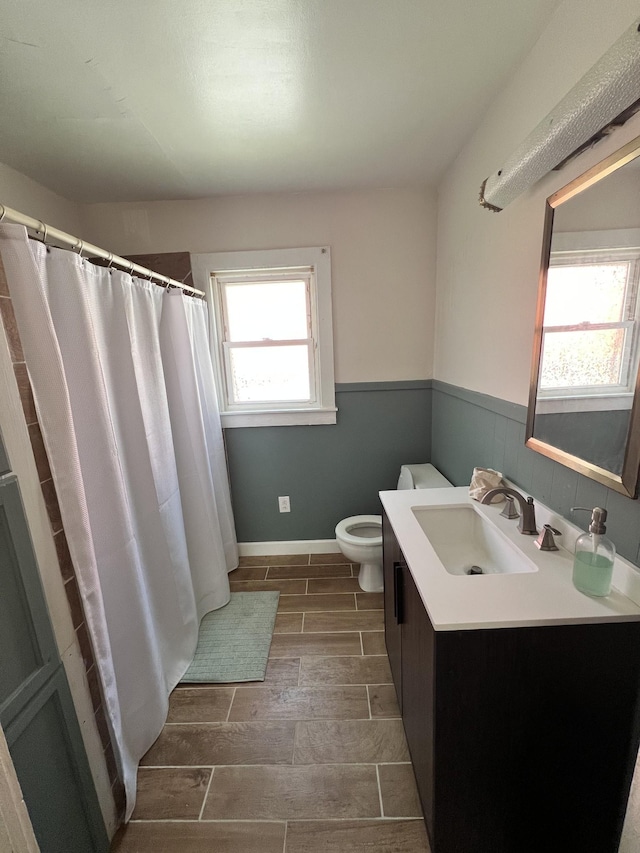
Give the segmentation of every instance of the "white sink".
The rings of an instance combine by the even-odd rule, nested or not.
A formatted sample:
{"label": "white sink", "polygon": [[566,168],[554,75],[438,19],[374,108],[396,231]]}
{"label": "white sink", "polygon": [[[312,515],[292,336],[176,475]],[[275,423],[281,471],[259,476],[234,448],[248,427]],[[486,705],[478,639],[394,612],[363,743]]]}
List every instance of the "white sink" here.
{"label": "white sink", "polygon": [[[381,492],[380,496],[388,521],[435,630],[448,631],[632,621],[640,621],[640,571],[617,556],[612,594],[600,598],[583,595],[572,584],[573,546],[580,530],[540,503],[535,503],[538,528],[548,523],[562,531],[559,551],[545,552],[535,547],[535,537],[518,533],[517,521],[500,516],[502,505],[481,505],[471,499],[466,486],[445,489],[399,490]],[[477,564],[489,574],[469,580],[464,571]]]}
{"label": "white sink", "polygon": [[445,507],[416,507],[411,510],[440,561],[448,573],[455,575],[477,576],[487,574],[527,573],[539,571],[537,566],[520,550],[488,519],[472,505],[454,505]]}

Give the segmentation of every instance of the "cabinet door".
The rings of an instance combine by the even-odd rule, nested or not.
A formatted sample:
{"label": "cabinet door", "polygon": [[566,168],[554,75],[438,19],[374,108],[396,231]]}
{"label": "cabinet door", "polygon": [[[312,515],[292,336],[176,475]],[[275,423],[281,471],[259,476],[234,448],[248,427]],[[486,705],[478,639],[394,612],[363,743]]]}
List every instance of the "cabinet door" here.
{"label": "cabinet door", "polygon": [[96,853],[107,850],[109,845],[63,665],[59,657],[15,475],[0,477],[0,719],[39,846],[43,853]]}
{"label": "cabinet door", "polygon": [[402,570],[403,598],[402,650],[402,711],[403,721],[429,836],[433,839],[434,757],[434,671],[435,635],[422,600],[409,570],[405,565]]}
{"label": "cabinet door", "polygon": [[400,710],[402,710],[402,668],[401,664],[402,646],[401,633],[402,610],[401,590],[402,574],[401,552],[396,538],[386,514],[383,514],[383,562],[384,584],[385,641]]}
{"label": "cabinet door", "polygon": [[106,853],[109,847],[99,810],[79,728],[63,665],[61,662],[52,677],[6,728],[6,738],[37,841],[43,853]]}
{"label": "cabinet door", "polygon": [[0,723],[5,727],[22,709],[53,674],[59,663],[59,657],[40,583],[39,576],[22,507],[16,476],[0,477]]}

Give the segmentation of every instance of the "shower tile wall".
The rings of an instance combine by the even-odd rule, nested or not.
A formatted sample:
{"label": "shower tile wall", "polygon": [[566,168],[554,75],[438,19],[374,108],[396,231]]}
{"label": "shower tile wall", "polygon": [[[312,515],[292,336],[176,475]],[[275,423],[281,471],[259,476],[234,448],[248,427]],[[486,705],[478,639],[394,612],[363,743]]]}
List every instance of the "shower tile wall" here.
{"label": "shower tile wall", "polygon": [[28,429],[38,475],[55,543],[60,570],[63,580],[72,619],[85,667],[97,727],[99,732],[118,813],[122,814],[124,810],[124,789],[119,778],[106,718],[98,675],[77,582],[61,518],[60,509],[38,420],[23,351],[4,270],[0,259],[0,313],[7,336],[16,380]]}

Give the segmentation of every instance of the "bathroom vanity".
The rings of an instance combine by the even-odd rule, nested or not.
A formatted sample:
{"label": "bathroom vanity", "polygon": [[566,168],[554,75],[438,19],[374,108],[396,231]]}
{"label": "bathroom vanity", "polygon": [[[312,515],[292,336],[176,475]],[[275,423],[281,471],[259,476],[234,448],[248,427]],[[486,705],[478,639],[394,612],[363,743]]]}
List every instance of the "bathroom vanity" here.
{"label": "bathroom vanity", "polygon": [[[569,552],[541,553],[533,546],[533,537],[518,535],[514,522],[499,518],[500,508],[472,505],[465,489],[380,493],[383,505],[385,636],[394,680],[433,853],[617,853],[640,736],[640,607],[616,590],[602,600],[584,596],[572,587]],[[473,577],[458,572],[451,553],[461,554],[475,536],[496,541],[514,560],[497,572]],[[440,511],[435,516],[434,548],[419,511]],[[448,529],[447,510],[453,510],[454,530]],[[453,551],[447,551],[448,540],[455,540]]]}

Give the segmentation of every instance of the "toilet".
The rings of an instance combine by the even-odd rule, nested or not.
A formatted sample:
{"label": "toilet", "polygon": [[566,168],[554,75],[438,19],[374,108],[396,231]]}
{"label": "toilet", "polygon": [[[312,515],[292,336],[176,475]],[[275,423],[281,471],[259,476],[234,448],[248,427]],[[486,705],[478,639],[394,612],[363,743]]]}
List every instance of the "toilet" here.
{"label": "toilet", "polygon": [[[346,518],[339,522],[335,530],[336,539],[341,552],[351,562],[361,564],[358,579],[360,588],[367,592],[383,592],[383,582],[382,517],[378,515],[359,515]],[[403,489],[445,488],[453,486],[432,464],[402,465],[397,488]]]}
{"label": "toilet", "polygon": [[383,590],[382,555],[382,519],[380,515],[360,515],[346,518],[338,523],[335,532],[337,541],[343,555],[351,562],[360,564],[358,579],[360,588],[367,592],[379,592]]}

